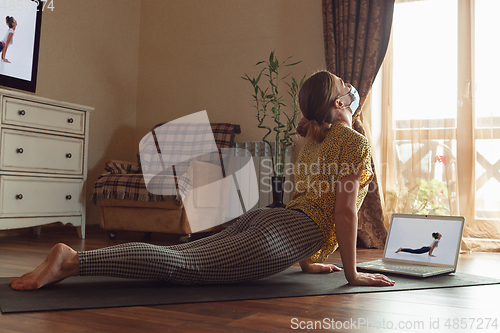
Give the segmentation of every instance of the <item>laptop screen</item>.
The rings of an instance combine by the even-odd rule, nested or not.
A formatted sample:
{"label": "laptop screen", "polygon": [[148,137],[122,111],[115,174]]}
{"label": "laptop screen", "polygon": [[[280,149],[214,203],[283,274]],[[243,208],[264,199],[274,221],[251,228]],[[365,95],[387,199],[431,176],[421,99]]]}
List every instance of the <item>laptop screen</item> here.
{"label": "laptop screen", "polygon": [[416,262],[428,265],[440,265],[455,266],[459,252],[464,224],[464,217],[437,216],[393,214],[391,224],[384,252],[384,259],[390,259]]}

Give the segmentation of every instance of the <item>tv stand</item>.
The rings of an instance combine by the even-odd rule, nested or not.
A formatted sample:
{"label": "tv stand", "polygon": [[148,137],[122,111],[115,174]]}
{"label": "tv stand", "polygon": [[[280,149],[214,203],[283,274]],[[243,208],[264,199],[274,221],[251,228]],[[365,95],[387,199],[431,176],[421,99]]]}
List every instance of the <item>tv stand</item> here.
{"label": "tv stand", "polygon": [[1,120],[0,125],[0,229],[10,229],[34,227],[36,233],[40,233],[40,226],[51,223],[59,222],[76,226],[80,237],[85,239],[86,180],[87,176],[89,115],[94,108],[57,101],[19,92],[0,89]]}

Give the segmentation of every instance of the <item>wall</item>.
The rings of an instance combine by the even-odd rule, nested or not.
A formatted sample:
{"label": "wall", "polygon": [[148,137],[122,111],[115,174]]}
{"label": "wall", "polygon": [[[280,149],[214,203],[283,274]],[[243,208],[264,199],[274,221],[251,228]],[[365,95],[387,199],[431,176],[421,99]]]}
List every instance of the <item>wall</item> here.
{"label": "wall", "polygon": [[[136,124],[136,111],[140,5],[140,0],[86,0],[84,1],[54,1],[55,10],[43,12],[37,91],[36,95],[94,107],[95,111],[91,112],[90,123],[89,158],[88,164],[89,170],[87,188],[89,200],[94,183],[103,170],[104,162],[108,159],[121,159],[126,160],[135,159],[133,136]],[[97,207],[89,202],[87,210],[87,224],[98,223]]]}
{"label": "wall", "polygon": [[[211,121],[237,123],[243,127],[238,140],[261,140],[263,132],[257,129],[250,84],[240,79],[245,72],[254,77],[258,71],[253,65],[258,61],[267,59],[271,50],[275,50],[280,60],[292,55],[294,61],[303,61],[300,65],[293,67],[293,76],[298,77],[325,68],[322,28],[321,0],[87,0],[56,2],[54,11],[43,13],[37,95],[94,107],[95,111],[91,113],[87,190],[89,199],[95,181],[102,172],[106,159],[135,160],[140,138],[147,133],[154,124],[206,109]],[[97,207],[89,202],[87,210],[87,224],[99,223]]]}
{"label": "wall", "polygon": [[292,61],[303,61],[300,65],[293,67],[293,76],[299,78],[325,68],[321,0],[169,0],[143,0],[141,9],[137,119],[137,142],[157,123],[167,121],[202,110],[207,110],[211,122],[227,122],[241,124],[242,134],[237,137],[239,141],[260,140],[266,131],[256,129],[257,123],[251,95],[253,90],[250,83],[241,79],[244,73],[254,76],[258,75],[258,68],[254,67],[257,62],[268,58],[271,51],[275,50],[280,62],[293,55]]}

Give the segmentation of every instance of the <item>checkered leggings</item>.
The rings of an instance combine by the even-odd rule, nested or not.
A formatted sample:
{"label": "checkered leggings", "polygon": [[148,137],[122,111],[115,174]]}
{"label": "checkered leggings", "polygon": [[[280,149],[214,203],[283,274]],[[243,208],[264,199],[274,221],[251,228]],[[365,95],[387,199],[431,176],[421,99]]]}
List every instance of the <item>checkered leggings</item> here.
{"label": "checkered leggings", "polygon": [[280,208],[273,209],[259,209],[249,212],[241,217],[231,226],[217,234],[188,243],[170,246],[160,246],[143,243],[129,243],[96,250],[79,252],[80,275],[91,275],[162,280],[172,283],[189,285],[198,284],[217,284],[241,282],[262,278],[278,273],[298,262],[308,258],[320,249],[323,242],[323,234],[317,224],[302,212]]}

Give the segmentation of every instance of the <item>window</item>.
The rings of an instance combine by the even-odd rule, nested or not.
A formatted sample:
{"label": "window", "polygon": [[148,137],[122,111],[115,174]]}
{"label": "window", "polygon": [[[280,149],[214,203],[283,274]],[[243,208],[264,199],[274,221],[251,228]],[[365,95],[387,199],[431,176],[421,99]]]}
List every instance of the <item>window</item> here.
{"label": "window", "polygon": [[468,238],[500,238],[500,104],[496,97],[499,93],[500,63],[498,52],[500,48],[496,40],[500,27],[498,16],[500,12],[500,0],[397,0],[394,11],[392,35],[385,61],[373,87],[372,104],[380,100],[380,106],[372,105],[373,114],[380,107],[382,148],[379,152],[381,156],[381,181],[389,212],[465,215],[468,221]]}
{"label": "window", "polygon": [[475,205],[477,218],[495,218],[500,208],[500,105],[497,98],[499,85],[498,80],[500,76],[500,60],[498,56],[500,47],[492,38],[500,31],[500,25],[498,21],[498,13],[500,13],[500,1],[494,0],[475,0],[474,61],[474,75],[473,80],[475,88],[474,104],[475,122],[475,152],[476,156],[475,165]]}

